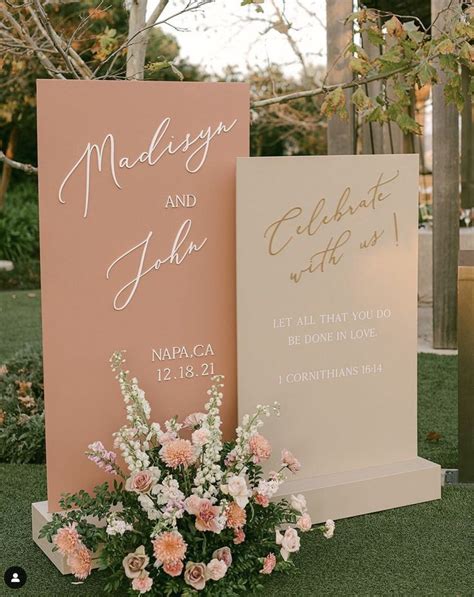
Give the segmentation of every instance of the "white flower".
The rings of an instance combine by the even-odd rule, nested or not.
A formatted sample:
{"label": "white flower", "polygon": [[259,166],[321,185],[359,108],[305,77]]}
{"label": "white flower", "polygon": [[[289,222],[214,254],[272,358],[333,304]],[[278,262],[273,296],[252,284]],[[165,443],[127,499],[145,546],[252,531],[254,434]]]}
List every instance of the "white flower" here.
{"label": "white flower", "polygon": [[299,495],[292,495],[290,500],[292,509],[302,514],[307,511],[307,506],[305,497],[301,494],[297,494]]}
{"label": "white flower", "polygon": [[257,493],[261,495],[270,499],[275,495],[282,481],[276,478],[272,479],[266,481],[264,480],[259,481],[257,488]]}
{"label": "white flower", "polygon": [[326,539],[329,539],[333,537],[335,530],[335,524],[333,520],[330,519],[326,521],[323,534]]}
{"label": "white flower", "polygon": [[123,535],[127,531],[133,531],[133,526],[129,523],[127,523],[122,519],[115,513],[111,513],[107,518],[108,526],[107,524],[106,533],[111,536],[118,535]]}
{"label": "white flower", "polygon": [[294,528],[287,528],[283,536],[277,529],[276,534],[276,544],[281,546],[280,553],[284,560],[287,561],[289,557],[290,553],[294,553],[299,551],[300,547],[300,539],[297,532]]}
{"label": "white flower", "polygon": [[220,486],[223,493],[231,495],[239,506],[243,509],[248,504],[250,491],[249,493],[245,479],[241,476],[237,475],[230,475],[227,479],[227,483]]}

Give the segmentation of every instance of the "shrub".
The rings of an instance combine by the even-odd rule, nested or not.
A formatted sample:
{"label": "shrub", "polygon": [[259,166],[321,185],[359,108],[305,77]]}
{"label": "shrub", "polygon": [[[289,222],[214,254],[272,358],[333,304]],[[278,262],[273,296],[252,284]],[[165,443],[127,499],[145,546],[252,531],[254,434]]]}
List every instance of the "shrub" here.
{"label": "shrub", "polygon": [[0,260],[12,260],[15,268],[11,271],[0,271],[0,290],[35,289],[40,287],[39,248],[39,229],[37,191],[36,182],[29,181],[12,185],[7,195],[5,206],[0,212]]}
{"label": "shrub", "polygon": [[15,463],[45,463],[44,398],[42,356],[41,350],[34,346],[29,346],[17,353],[8,361],[0,367],[0,461]]}
{"label": "shrub", "polygon": [[36,188],[30,183],[23,183],[15,186],[8,192],[4,208],[0,212],[0,258],[22,263],[39,259],[39,223],[37,195]]}

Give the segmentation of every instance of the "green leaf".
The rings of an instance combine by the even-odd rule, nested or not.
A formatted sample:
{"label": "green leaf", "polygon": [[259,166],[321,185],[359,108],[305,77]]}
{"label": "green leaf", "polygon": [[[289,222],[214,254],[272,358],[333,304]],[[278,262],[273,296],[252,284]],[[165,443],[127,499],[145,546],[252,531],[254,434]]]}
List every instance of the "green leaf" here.
{"label": "green leaf", "polygon": [[425,36],[425,35],[419,28],[414,21],[409,21],[403,24],[404,31],[405,31],[410,39],[414,42],[418,44],[422,42]]}
{"label": "green leaf", "polygon": [[414,120],[406,111],[400,112],[395,121],[403,132],[407,134],[408,133],[421,134],[422,129],[419,123]]}
{"label": "green leaf", "polygon": [[383,35],[379,28],[374,26],[369,28],[365,30],[367,34],[368,41],[373,45],[378,46],[383,45],[385,44],[385,40]]}
{"label": "green leaf", "polygon": [[417,73],[418,78],[421,86],[437,82],[437,72],[435,68],[431,65],[430,65],[428,61],[423,61],[418,68]]}
{"label": "green leaf", "polygon": [[398,64],[402,61],[402,57],[403,52],[401,46],[395,45],[383,53],[378,59],[383,63]]}

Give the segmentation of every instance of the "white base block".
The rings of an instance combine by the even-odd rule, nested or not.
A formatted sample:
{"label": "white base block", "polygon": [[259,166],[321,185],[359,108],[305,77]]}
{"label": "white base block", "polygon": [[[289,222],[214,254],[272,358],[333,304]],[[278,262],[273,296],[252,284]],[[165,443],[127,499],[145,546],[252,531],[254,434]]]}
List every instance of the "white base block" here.
{"label": "white base block", "polygon": [[[329,519],[335,520],[438,499],[441,497],[441,488],[442,478],[440,466],[418,457],[412,460],[340,473],[322,475],[307,479],[289,479],[282,487],[282,492],[275,497],[288,497],[294,494],[303,493],[306,498],[309,512],[314,523],[319,523]],[[48,501],[32,503],[32,523],[33,539],[62,574],[70,574],[65,557],[57,552],[52,551],[52,545],[45,539],[38,539],[39,532],[43,525],[51,521],[52,516],[48,511]],[[98,567],[97,555],[93,560],[93,569]]]}
{"label": "white base block", "polygon": [[[39,532],[44,525],[52,520],[52,514],[48,512],[48,502],[46,501],[39,502],[32,503],[32,535],[34,541],[63,575],[71,574],[71,571],[68,566],[66,561],[66,557],[60,554],[59,551],[53,551],[53,544],[49,543],[45,538],[39,539]],[[92,568],[94,569],[99,567],[98,557],[97,554],[93,554],[92,561]]]}
{"label": "white base block", "polygon": [[335,520],[438,499],[441,497],[441,466],[418,457],[411,460],[339,473],[322,475],[307,479],[289,479],[283,485],[276,497],[282,498],[301,493],[305,495],[308,507],[313,523],[323,522],[328,519]]}

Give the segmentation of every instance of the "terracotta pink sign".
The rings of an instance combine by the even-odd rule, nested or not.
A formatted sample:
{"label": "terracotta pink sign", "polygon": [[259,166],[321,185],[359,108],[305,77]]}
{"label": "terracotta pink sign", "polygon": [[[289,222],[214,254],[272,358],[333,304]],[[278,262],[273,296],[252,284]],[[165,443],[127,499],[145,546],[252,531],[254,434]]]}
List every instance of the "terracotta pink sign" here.
{"label": "terracotta pink sign", "polygon": [[202,409],[212,373],[225,374],[224,431],[229,436],[236,417],[235,258],[235,157],[248,155],[249,105],[248,86],[241,84],[57,81],[38,81],[38,122],[42,287],[48,489],[49,509],[55,509],[61,492],[89,489],[104,479],[99,470],[83,456],[88,444],[99,439],[111,445],[113,432],[125,422],[119,389],[108,364],[112,351],[125,348],[129,368],[137,375],[150,400],[156,421]]}

